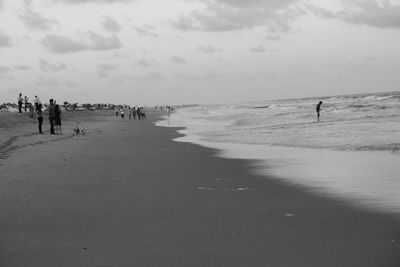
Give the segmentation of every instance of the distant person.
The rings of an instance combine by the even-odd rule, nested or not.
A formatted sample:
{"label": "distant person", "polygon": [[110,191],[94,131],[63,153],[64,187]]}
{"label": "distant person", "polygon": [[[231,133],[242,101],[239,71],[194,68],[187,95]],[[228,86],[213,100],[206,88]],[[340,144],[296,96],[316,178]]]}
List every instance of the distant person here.
{"label": "distant person", "polygon": [[55,134],[54,126],[55,118],[55,108],[54,101],[53,99],[49,99],[50,103],[48,107],[49,116],[50,130],[50,134]]}
{"label": "distant person", "polygon": [[128,107],[129,116],[129,120],[131,120],[132,116],[132,111],[130,107]]}
{"label": "distant person", "polygon": [[142,120],[146,119],[146,115],[145,111],[143,107],[141,107],[140,110],[140,112]]}
{"label": "distant person", "polygon": [[142,114],[143,111],[141,107],[138,107],[137,110],[138,119],[140,120],[144,117],[142,117],[143,113]]}
{"label": "distant person", "polygon": [[38,104],[37,109],[36,108],[38,123],[39,133],[42,134],[44,133],[42,131],[43,117],[42,104]]}
{"label": "distant person", "polygon": [[321,107],[321,106],[323,102],[321,101],[317,104],[316,109],[317,117],[317,121],[320,121],[320,111],[322,110]]}
{"label": "distant person", "polygon": [[114,108],[116,115],[117,118],[119,115],[119,111],[117,107],[115,107],[115,110]]}
{"label": "distant person", "polygon": [[22,93],[20,93],[18,99],[18,103],[19,113],[22,113],[22,108],[23,102]]}
{"label": "distant person", "polygon": [[34,108],[32,104],[30,103],[28,105],[29,111],[29,115],[32,119],[34,116]]}
{"label": "distant person", "polygon": [[125,118],[125,112],[123,108],[122,108],[120,112],[122,120],[123,119]]}
{"label": "distant person", "polygon": [[35,95],[34,103],[35,107],[35,111],[36,110],[38,109],[38,105],[42,103],[41,102],[37,95]]}
{"label": "distant person", "polygon": [[26,96],[24,96],[24,109],[26,113],[28,106],[29,102],[28,101],[28,97]]}
{"label": "distant person", "polygon": [[137,111],[136,107],[133,107],[132,110],[132,115],[134,120],[136,120]]}
{"label": "distant person", "polygon": [[59,105],[57,104],[55,104],[55,108],[54,111],[55,115],[54,119],[55,131],[56,134],[62,134],[61,123],[61,109]]}

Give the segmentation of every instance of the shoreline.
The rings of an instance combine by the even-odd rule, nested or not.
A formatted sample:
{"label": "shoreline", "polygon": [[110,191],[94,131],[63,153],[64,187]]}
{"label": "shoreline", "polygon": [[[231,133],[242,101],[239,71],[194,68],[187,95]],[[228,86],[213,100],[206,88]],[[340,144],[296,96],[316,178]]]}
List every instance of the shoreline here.
{"label": "shoreline", "polygon": [[[226,158],[251,160],[256,162],[253,167],[255,172],[262,175],[273,176],[277,179],[292,185],[300,185],[312,193],[319,195],[328,196],[339,201],[344,201],[357,208],[369,210],[380,213],[385,213],[400,217],[400,197],[397,193],[400,189],[400,182],[396,183],[400,167],[397,163],[399,155],[386,151],[347,151],[318,148],[297,147],[280,145],[250,144],[227,142],[215,142],[203,140],[190,129],[183,126],[176,130],[183,135],[174,141],[190,143],[217,150],[220,157]],[[168,116],[156,123],[156,126],[174,128],[176,125],[170,125]]]}
{"label": "shoreline", "polygon": [[400,231],[397,218],[354,208],[341,202],[311,194],[296,186],[290,186],[271,177],[254,174],[252,168],[253,160],[219,158],[217,150],[171,140],[183,135],[176,133],[177,128],[155,127],[153,123],[158,113],[150,113],[151,121],[134,121],[114,119],[100,122],[87,137],[66,139],[19,148],[0,164],[3,177],[0,182],[0,191],[2,198],[0,237],[2,241],[0,262],[2,266],[235,266],[393,266],[399,265]]}

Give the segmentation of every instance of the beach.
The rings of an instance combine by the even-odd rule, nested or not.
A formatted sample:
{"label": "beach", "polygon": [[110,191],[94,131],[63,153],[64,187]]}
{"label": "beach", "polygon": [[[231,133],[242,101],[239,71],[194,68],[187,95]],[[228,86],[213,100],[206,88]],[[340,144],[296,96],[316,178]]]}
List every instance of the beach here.
{"label": "beach", "polygon": [[400,266],[400,219],[392,214],[358,208],[343,201],[311,192],[300,185],[286,183],[272,176],[263,175],[254,171],[255,161],[218,157],[218,150],[184,142],[172,141],[181,136],[176,128],[158,127],[154,125],[162,113],[155,111],[148,111],[149,120],[136,121],[108,116],[84,124],[88,134],[84,136],[72,136],[72,126],[63,127],[64,136],[37,135],[35,124],[31,133],[2,138],[0,165],[0,194],[1,200],[0,217],[0,266],[353,266]]}

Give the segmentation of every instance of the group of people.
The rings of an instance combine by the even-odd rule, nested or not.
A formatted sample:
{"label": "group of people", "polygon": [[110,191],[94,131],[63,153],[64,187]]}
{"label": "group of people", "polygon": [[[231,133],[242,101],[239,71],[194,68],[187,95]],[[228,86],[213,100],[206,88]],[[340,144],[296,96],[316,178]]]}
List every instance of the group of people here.
{"label": "group of people", "polygon": [[137,116],[138,120],[142,120],[146,119],[146,115],[145,111],[143,107],[134,107],[132,108],[128,106],[129,107],[118,108],[117,106],[115,109],[116,117],[120,117],[119,116],[123,119],[125,118],[125,114],[127,114],[130,120],[133,116],[133,118],[135,121]]}
{"label": "group of people", "polygon": [[31,106],[31,104],[28,100],[30,99],[26,96],[23,97],[21,92],[18,97],[18,101],[17,99],[18,105],[18,109],[19,113],[22,113],[23,106],[24,106],[24,110],[26,113],[28,108],[29,110]]}
{"label": "group of people", "polygon": [[[50,134],[62,134],[61,121],[61,109],[54,99],[50,99],[47,107],[49,119],[50,127]],[[38,96],[35,94],[34,105],[34,109],[37,116],[39,133],[43,135],[43,131],[42,127],[44,118],[44,113],[43,109],[44,107],[41,102]],[[22,113],[22,105],[25,101],[25,112],[28,105],[32,110],[33,114],[33,106],[28,101],[28,97],[22,98],[22,93],[20,92],[18,100],[19,112]]]}

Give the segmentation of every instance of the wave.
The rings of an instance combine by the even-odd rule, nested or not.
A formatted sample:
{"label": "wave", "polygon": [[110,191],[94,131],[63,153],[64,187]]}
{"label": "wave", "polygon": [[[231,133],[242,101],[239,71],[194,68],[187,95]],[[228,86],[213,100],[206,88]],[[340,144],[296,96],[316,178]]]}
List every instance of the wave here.
{"label": "wave", "polygon": [[380,144],[376,145],[360,146],[355,148],[354,150],[361,151],[388,151],[396,153],[396,152],[400,152],[400,143],[393,143],[389,144]]}
{"label": "wave", "polygon": [[254,109],[260,109],[269,108],[270,106],[271,105],[268,105],[264,106],[258,106],[252,108]]}

